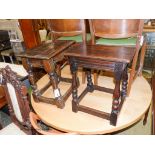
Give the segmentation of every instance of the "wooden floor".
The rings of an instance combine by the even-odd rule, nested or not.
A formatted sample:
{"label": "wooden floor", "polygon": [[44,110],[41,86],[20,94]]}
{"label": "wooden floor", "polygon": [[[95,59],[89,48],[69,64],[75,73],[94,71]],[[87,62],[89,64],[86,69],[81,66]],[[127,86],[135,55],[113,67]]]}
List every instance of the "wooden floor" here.
{"label": "wooden floor", "polygon": [[[44,103],[35,103],[32,97],[32,105],[34,109],[43,121],[51,126],[63,131],[68,132],[76,132],[79,134],[104,134],[109,133],[120,130],[129,126],[141,119],[146,111],[150,105],[152,96],[151,89],[147,81],[142,77],[138,77],[134,83],[133,82],[131,93],[129,97],[125,101],[119,116],[116,127],[110,125],[108,120],[107,120],[81,112],[76,113],[72,112],[71,106],[72,96],[69,97],[65,104],[65,109],[59,109],[55,106]],[[93,93],[89,93],[81,102],[80,104],[108,112],[111,113],[112,99],[112,95],[104,92],[94,91]],[[114,88],[113,78],[108,77],[104,76],[99,76],[99,85],[107,87]],[[42,79],[38,81],[38,87],[43,87],[49,80],[46,74]],[[61,93],[64,94],[67,89],[69,88],[70,84],[64,83],[60,83],[59,88],[61,89]],[[81,83],[81,72],[79,72],[80,86],[78,90],[79,95],[84,89],[86,85]],[[63,71],[63,77],[71,77],[68,65]],[[53,97],[53,91],[51,87],[44,93],[44,96]]]}

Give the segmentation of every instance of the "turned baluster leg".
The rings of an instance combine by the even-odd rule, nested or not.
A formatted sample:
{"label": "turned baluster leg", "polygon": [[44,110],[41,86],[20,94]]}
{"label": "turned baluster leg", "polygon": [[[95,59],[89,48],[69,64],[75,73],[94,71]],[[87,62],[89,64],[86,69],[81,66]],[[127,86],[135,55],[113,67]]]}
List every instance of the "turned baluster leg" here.
{"label": "turned baluster leg", "polygon": [[122,78],[122,90],[121,94],[122,98],[125,98],[127,95],[127,90],[128,80],[127,67],[126,67],[123,73]]}
{"label": "turned baluster leg", "polygon": [[57,107],[62,109],[62,107],[63,109],[65,105],[63,99],[61,95],[60,90],[58,87],[58,77],[55,71],[55,69],[54,62],[53,62],[50,60],[43,60],[43,63],[45,71],[48,73],[50,80],[51,83],[53,88],[55,100],[55,105],[56,103]]}
{"label": "turned baluster leg", "polygon": [[120,86],[122,71],[123,64],[119,63],[117,64],[115,64],[114,72],[115,76],[114,74],[115,78],[115,86],[113,94],[112,110],[110,117],[110,124],[115,126],[117,121],[117,117],[119,110],[119,106],[120,90]]}
{"label": "turned baluster leg", "polygon": [[73,62],[71,62],[70,68],[72,75],[72,111],[74,112],[78,112],[78,98],[77,94],[78,90],[77,92],[78,85],[77,74],[77,67],[75,63]]}
{"label": "turned baluster leg", "polygon": [[89,92],[93,92],[94,89],[92,80],[91,71],[90,69],[87,69],[87,87]]}
{"label": "turned baluster leg", "polygon": [[28,59],[24,58],[22,59],[22,63],[24,67],[27,71],[28,72],[28,76],[32,89],[32,94],[35,101],[35,102],[39,102],[39,98],[40,94],[37,88],[37,86],[34,79],[33,70],[32,72],[33,68],[32,70],[32,65]]}

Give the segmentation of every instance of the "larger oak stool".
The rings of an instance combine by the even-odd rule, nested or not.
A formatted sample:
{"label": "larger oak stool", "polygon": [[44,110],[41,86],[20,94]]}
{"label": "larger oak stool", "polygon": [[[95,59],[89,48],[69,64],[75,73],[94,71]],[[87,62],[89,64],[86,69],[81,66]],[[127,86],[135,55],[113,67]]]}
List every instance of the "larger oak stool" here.
{"label": "larger oak stool", "polygon": [[[117,120],[118,115],[120,111],[126,96],[127,92],[127,83],[128,77],[127,70],[127,66],[132,60],[134,56],[135,52],[135,48],[133,47],[110,46],[96,45],[92,45],[76,44],[72,46],[72,47],[65,51],[65,56],[69,58],[70,67],[72,75],[72,111],[75,112],[82,111],[105,119],[110,120],[110,124],[116,126]],[[88,107],[81,105],[80,106],[80,102],[83,98],[88,92],[92,92],[95,90],[102,91],[113,94],[112,108],[111,113],[108,113]],[[115,83],[115,87],[114,90],[109,88],[101,87],[102,86],[93,85],[90,69],[96,69],[101,70],[110,71],[114,72]],[[78,85],[77,78],[77,69],[78,67],[82,67],[87,68],[87,86],[83,92],[78,97],[77,92]],[[120,93],[120,89],[121,79],[122,81],[122,89]]]}
{"label": "larger oak stool", "polygon": [[[69,82],[69,78],[68,80],[64,78],[59,78],[55,70],[56,62],[61,60],[59,59],[63,59],[63,51],[67,48],[74,44],[74,41],[57,41],[53,43],[52,42],[46,43],[32,49],[27,50],[26,52],[15,55],[18,57],[21,57],[23,66],[27,70],[29,79],[32,87],[32,94],[36,102],[43,102],[56,105],[59,108],[64,108],[65,104],[65,102],[71,93],[71,86],[62,97],[59,87],[58,89],[58,83],[61,81]],[[50,80],[42,89],[38,90],[36,83],[34,82],[33,67],[45,68],[43,69],[48,73]],[[43,94],[52,84],[54,94],[54,98],[48,98],[43,96]],[[70,82],[71,84],[71,80],[70,78]]]}

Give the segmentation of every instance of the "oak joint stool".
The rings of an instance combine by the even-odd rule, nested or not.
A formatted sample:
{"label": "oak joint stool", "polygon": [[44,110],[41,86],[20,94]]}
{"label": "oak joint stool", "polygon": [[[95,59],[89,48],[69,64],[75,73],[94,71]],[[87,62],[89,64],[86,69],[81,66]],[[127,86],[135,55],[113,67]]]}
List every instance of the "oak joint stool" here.
{"label": "oak joint stool", "polygon": [[[26,53],[21,53],[16,56],[23,58],[22,59],[22,63],[25,69],[27,70],[32,89],[32,94],[36,102],[43,102],[56,105],[59,108],[64,108],[65,104],[65,102],[71,93],[71,87],[68,89],[66,93],[62,96],[59,88],[58,87],[58,83],[61,81],[68,82],[72,83],[70,82],[72,81],[65,78],[59,77],[58,76],[55,70],[56,65],[57,61],[59,61],[62,56],[63,51],[67,48],[69,48],[73,43],[74,45],[74,41],[57,41],[53,43],[52,42],[43,44],[39,46],[32,49],[26,51]],[[42,88],[39,91],[36,84],[34,81],[33,68],[33,67],[44,68],[44,70],[48,73],[50,81]],[[48,98],[43,96],[43,93],[52,85],[53,88],[54,98]]]}
{"label": "oak joint stool", "polygon": [[[127,82],[128,78],[127,69],[128,64],[132,61],[135,52],[134,47],[109,46],[97,45],[93,45],[75,44],[70,48],[65,51],[65,56],[68,57],[70,63],[70,67],[72,75],[72,111],[75,112],[81,111],[90,114],[109,120],[110,120],[110,124],[116,126],[118,116],[125,99],[127,92]],[[113,94],[112,108],[111,113],[108,113],[101,111],[88,107],[81,105],[80,106],[80,102],[88,92],[92,92],[95,90],[102,91],[104,92]],[[114,73],[115,85],[114,91],[113,89],[103,87],[96,85],[93,84],[91,74],[91,69],[95,69],[109,71],[110,71]],[[82,67],[87,68],[87,85],[84,91],[78,97],[77,92],[78,85],[77,84],[77,71],[78,67]],[[122,80],[122,89],[120,92],[120,86]]]}

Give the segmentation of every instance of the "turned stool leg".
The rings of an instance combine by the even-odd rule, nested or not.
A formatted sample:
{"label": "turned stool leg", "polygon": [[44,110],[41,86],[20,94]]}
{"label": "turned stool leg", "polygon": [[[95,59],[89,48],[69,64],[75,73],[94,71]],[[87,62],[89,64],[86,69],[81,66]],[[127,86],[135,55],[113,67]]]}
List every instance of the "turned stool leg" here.
{"label": "turned stool leg", "polygon": [[87,87],[89,92],[93,92],[94,90],[93,84],[92,80],[91,71],[90,69],[87,69]]}
{"label": "turned stool leg", "polygon": [[115,79],[116,81],[114,90],[113,95],[112,110],[110,117],[110,124],[116,126],[118,111],[119,113],[119,106],[120,90],[120,86],[122,71],[123,64],[119,63],[115,65],[114,73]]}
{"label": "turned stool leg", "polygon": [[126,67],[123,73],[122,78],[122,90],[121,94],[122,98],[125,98],[127,95],[127,88],[128,80],[127,67]]}
{"label": "turned stool leg", "polygon": [[78,98],[77,94],[78,90],[77,92],[78,85],[77,74],[77,67],[75,63],[73,61],[70,66],[70,68],[72,75],[72,111],[74,112],[78,112]]}
{"label": "turned stool leg", "polygon": [[23,58],[22,61],[22,63],[24,67],[27,71],[28,73],[28,77],[31,84],[32,90],[32,94],[35,101],[35,102],[39,102],[39,98],[38,97],[40,96],[39,92],[37,88],[37,86],[35,82],[33,73],[32,69],[32,65],[28,59]]}
{"label": "turned stool leg", "polygon": [[62,108],[60,109],[64,108],[65,105],[63,99],[61,95],[60,90],[58,87],[58,77],[55,71],[55,67],[53,62],[46,60],[43,61],[45,71],[49,74],[49,77],[53,88],[55,99],[55,100],[57,107]]}

